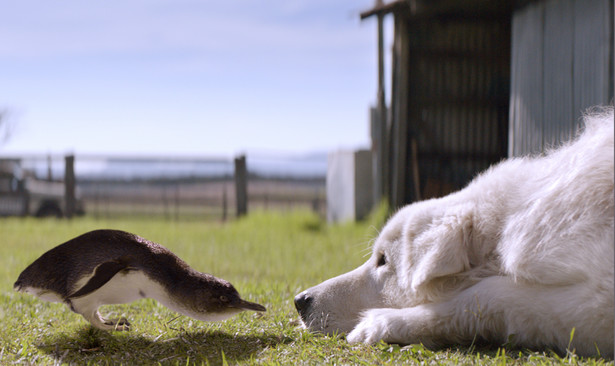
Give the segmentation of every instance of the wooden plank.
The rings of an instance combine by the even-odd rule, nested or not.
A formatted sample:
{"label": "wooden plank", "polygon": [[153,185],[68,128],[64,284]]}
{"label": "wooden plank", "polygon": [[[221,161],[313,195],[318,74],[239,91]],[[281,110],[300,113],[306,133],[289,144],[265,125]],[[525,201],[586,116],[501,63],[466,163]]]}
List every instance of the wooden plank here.
{"label": "wooden plank", "polygon": [[409,32],[407,18],[398,16],[395,19],[395,38],[394,42],[395,56],[398,60],[397,75],[397,102],[395,108],[395,124],[392,133],[394,152],[393,150],[394,160],[392,167],[392,188],[390,204],[393,209],[398,208],[411,201],[406,195],[408,181],[406,180],[407,170],[408,128],[409,120],[409,107],[408,103],[409,87],[409,50],[410,46],[408,38]]}

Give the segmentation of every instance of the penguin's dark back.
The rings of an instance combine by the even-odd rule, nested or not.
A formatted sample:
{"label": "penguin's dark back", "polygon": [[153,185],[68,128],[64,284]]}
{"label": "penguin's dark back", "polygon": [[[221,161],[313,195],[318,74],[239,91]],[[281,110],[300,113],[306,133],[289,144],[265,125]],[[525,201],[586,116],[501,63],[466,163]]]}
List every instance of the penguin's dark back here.
{"label": "penguin's dark back", "polygon": [[[187,264],[167,249],[160,245],[136,235],[122,231],[104,229],[89,232],[70,240],[51,249],[43,254],[23,271],[15,284],[16,287],[29,286],[48,289],[56,292],[64,297],[68,296],[72,288],[69,288],[69,284],[73,284],[83,276],[91,273],[99,264],[110,261],[121,261],[133,269],[150,270],[158,271],[154,277],[173,277],[177,269],[190,270]],[[159,272],[164,271],[168,273]]]}

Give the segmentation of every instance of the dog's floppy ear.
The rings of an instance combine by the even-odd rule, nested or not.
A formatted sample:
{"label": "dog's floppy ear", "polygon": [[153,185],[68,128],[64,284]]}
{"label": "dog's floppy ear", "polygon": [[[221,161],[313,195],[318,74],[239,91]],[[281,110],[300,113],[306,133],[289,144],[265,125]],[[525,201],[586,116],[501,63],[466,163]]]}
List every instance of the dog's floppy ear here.
{"label": "dog's floppy ear", "polygon": [[431,227],[416,238],[414,243],[417,247],[414,270],[412,274],[411,286],[414,291],[436,278],[454,274],[462,272],[470,268],[469,255],[473,216],[471,208],[458,206],[446,211],[442,218],[433,221]]}

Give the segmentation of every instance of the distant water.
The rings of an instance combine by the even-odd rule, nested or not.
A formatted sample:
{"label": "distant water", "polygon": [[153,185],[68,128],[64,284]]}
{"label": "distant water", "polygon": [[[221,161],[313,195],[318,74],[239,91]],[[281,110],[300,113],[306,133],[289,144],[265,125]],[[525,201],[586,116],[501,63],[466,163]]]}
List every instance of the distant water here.
{"label": "distant water", "polygon": [[[78,154],[75,158],[75,171],[77,178],[88,179],[118,179],[123,180],[167,178],[165,179],[182,178],[219,177],[232,176],[234,171],[234,159],[182,158],[151,158],[143,157],[133,158],[111,157],[80,157]],[[277,156],[247,155],[247,167],[249,173],[269,177],[310,178],[320,178],[326,176],[327,166],[327,153],[319,153],[299,157]],[[29,158],[23,160],[22,166],[26,169],[34,171],[37,177],[47,177],[50,166],[52,175],[56,179],[64,177],[64,159],[53,159],[50,164],[46,158]]]}

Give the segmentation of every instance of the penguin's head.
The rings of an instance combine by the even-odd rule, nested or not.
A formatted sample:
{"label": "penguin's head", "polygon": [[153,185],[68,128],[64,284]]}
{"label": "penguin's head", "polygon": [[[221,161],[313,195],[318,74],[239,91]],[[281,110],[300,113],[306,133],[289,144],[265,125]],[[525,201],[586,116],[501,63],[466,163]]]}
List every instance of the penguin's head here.
{"label": "penguin's head", "polygon": [[192,317],[206,321],[217,321],[225,319],[245,310],[249,310],[262,312],[267,311],[265,307],[259,304],[247,301],[242,298],[232,284],[227,281],[205,274],[200,274],[199,279],[199,285],[193,293],[189,306]]}

